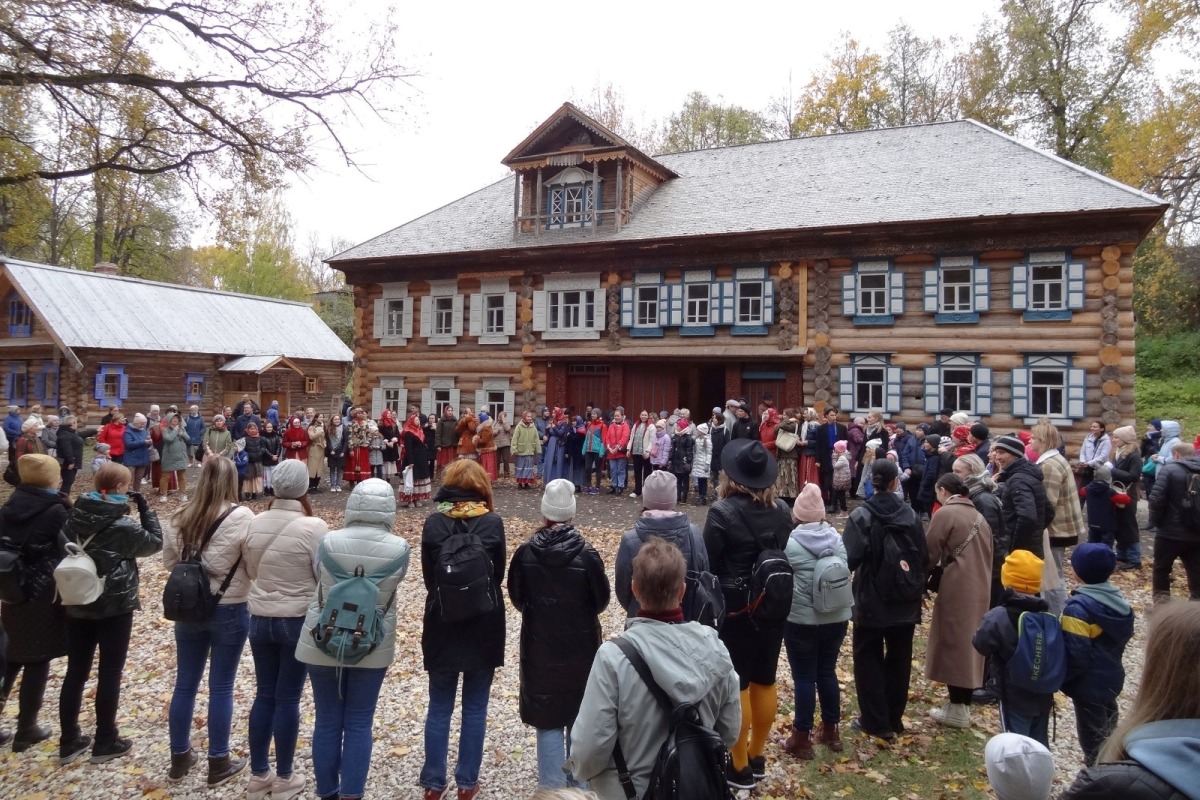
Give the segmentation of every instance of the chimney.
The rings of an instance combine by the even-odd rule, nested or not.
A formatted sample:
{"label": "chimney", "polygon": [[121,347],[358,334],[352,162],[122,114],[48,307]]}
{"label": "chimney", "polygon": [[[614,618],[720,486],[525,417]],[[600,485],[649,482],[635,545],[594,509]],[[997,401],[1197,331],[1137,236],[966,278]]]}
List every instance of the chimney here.
{"label": "chimney", "polygon": [[109,262],[99,262],[94,265],[93,271],[96,273],[114,276],[118,274],[118,267],[115,263]]}

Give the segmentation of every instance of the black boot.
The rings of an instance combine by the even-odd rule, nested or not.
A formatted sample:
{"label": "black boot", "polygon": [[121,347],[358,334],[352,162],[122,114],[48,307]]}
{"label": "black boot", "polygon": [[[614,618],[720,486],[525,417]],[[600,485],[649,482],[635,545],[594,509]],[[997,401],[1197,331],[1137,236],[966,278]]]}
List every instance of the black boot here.
{"label": "black boot", "polygon": [[246,769],[249,762],[245,759],[234,759],[228,754],[219,758],[208,758],[208,766],[207,787],[214,788],[221,785],[234,778]]}
{"label": "black boot", "polygon": [[198,762],[198,757],[194,749],[190,749],[184,753],[178,754],[171,753],[171,764],[167,779],[168,783],[179,783],[185,778],[190,770]]}

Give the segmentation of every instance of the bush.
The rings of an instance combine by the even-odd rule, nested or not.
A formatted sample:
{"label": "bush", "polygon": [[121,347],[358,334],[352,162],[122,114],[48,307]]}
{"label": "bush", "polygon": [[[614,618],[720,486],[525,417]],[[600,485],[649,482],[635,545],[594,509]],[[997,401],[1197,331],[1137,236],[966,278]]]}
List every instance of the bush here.
{"label": "bush", "polygon": [[1194,332],[1167,337],[1138,337],[1136,344],[1136,372],[1138,377],[1166,380],[1176,380],[1189,377],[1200,377],[1200,330]]}

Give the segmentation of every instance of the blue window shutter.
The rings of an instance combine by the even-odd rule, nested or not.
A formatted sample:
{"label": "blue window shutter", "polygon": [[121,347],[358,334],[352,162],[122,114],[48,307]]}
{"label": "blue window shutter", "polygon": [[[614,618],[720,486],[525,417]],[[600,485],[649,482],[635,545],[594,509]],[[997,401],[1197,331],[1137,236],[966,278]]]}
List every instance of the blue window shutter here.
{"label": "blue window shutter", "polygon": [[885,409],[886,413],[900,413],[901,407],[902,369],[899,367],[890,366],[886,368]]}
{"label": "blue window shutter", "polygon": [[763,315],[762,324],[767,325],[771,325],[775,323],[774,281],[768,277],[763,284]]}
{"label": "blue window shutter", "polygon": [[633,327],[634,321],[634,287],[623,287],[621,291],[621,326],[628,328]]}
{"label": "blue window shutter", "polygon": [[974,413],[978,416],[990,416],[992,412],[992,367],[977,367],[975,371]]}
{"label": "blue window shutter", "polygon": [[668,325],[675,327],[683,326],[683,295],[684,287],[680,284],[671,284],[664,287],[667,294],[669,307],[669,314]]}
{"label": "blue window shutter", "polygon": [[973,281],[974,312],[985,312],[990,310],[990,279],[989,270],[985,267],[974,267],[972,271]]}
{"label": "blue window shutter", "polygon": [[1011,370],[1012,416],[1016,418],[1023,418],[1030,416],[1029,399],[1029,386],[1030,372],[1028,368],[1022,367]]}
{"label": "blue window shutter", "polygon": [[[54,361],[43,364],[41,372],[41,393],[43,406],[54,407],[58,405],[59,391],[59,365]],[[52,385],[53,393],[49,392]]]}
{"label": "blue window shutter", "polygon": [[591,330],[602,331],[605,329],[605,313],[607,293],[604,289],[595,289],[587,292],[593,307],[593,325]]}
{"label": "blue window shutter", "polygon": [[1085,269],[1083,263],[1074,262],[1065,264],[1067,308],[1073,310],[1079,310],[1084,308],[1085,300]]}
{"label": "blue window shutter", "polygon": [[855,274],[847,274],[842,277],[842,313],[846,316],[854,316],[857,312],[857,278]]}
{"label": "blue window shutter", "polygon": [[716,283],[715,288],[719,299],[714,317],[714,325],[732,325],[736,324],[735,294],[736,292],[734,280],[724,280]]}
{"label": "blue window shutter", "polygon": [[855,371],[853,366],[844,366],[839,368],[839,402],[843,411],[855,409],[855,404],[854,377]]}
{"label": "blue window shutter", "polygon": [[1065,412],[1065,416],[1072,419],[1084,419],[1086,411],[1086,371],[1081,368],[1069,368],[1067,372],[1067,400]]}
{"label": "blue window shutter", "polygon": [[[1028,288],[1029,267],[1025,264],[1015,264],[1012,269],[1012,284],[1011,301],[1013,310],[1024,311],[1028,306]],[[1014,416],[1027,416],[1027,414],[1018,415],[1014,413]]]}
{"label": "blue window shutter", "polygon": [[889,307],[891,315],[898,316],[904,314],[904,282],[905,278],[904,273],[894,270],[889,273],[889,277],[888,281],[890,293],[890,303]]}
{"label": "blue window shutter", "polygon": [[[105,405],[104,400],[104,381],[105,371],[102,367],[94,378],[94,399],[100,402],[101,406]],[[11,382],[12,378],[10,372],[10,383],[9,396],[11,400],[12,383]]]}
{"label": "blue window shutter", "polygon": [[940,367],[925,367],[924,372],[924,408],[926,413],[936,415],[940,409],[941,371]]}
{"label": "blue window shutter", "polygon": [[123,404],[129,395],[128,388],[128,377],[124,372],[123,367],[116,367],[113,371],[120,375],[119,388],[119,393],[118,402]]}
{"label": "blue window shutter", "polygon": [[939,286],[940,270],[935,268],[924,270],[924,311],[928,313],[936,313],[939,309],[940,297]]}

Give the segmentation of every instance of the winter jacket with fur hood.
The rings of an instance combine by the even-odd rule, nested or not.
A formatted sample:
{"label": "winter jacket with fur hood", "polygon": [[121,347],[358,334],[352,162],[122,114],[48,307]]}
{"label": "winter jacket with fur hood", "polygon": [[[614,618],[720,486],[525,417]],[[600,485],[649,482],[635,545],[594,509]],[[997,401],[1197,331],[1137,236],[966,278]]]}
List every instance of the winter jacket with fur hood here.
{"label": "winter jacket with fur hood", "polygon": [[[350,668],[385,668],[391,664],[395,654],[397,607],[401,600],[395,596],[408,569],[409,544],[393,532],[396,507],[396,491],[387,483],[378,479],[370,479],[357,485],[347,501],[343,528],[329,533],[320,545],[344,571],[351,573],[361,566],[367,575],[400,557],[404,559],[398,571],[380,581],[377,602],[377,609],[388,608],[383,620],[383,639],[378,648]],[[339,662],[319,649],[310,633],[317,624],[321,615],[320,596],[327,596],[337,580],[322,564],[320,568],[319,591],[312,594],[296,654],[297,660],[310,665],[338,666]]]}

